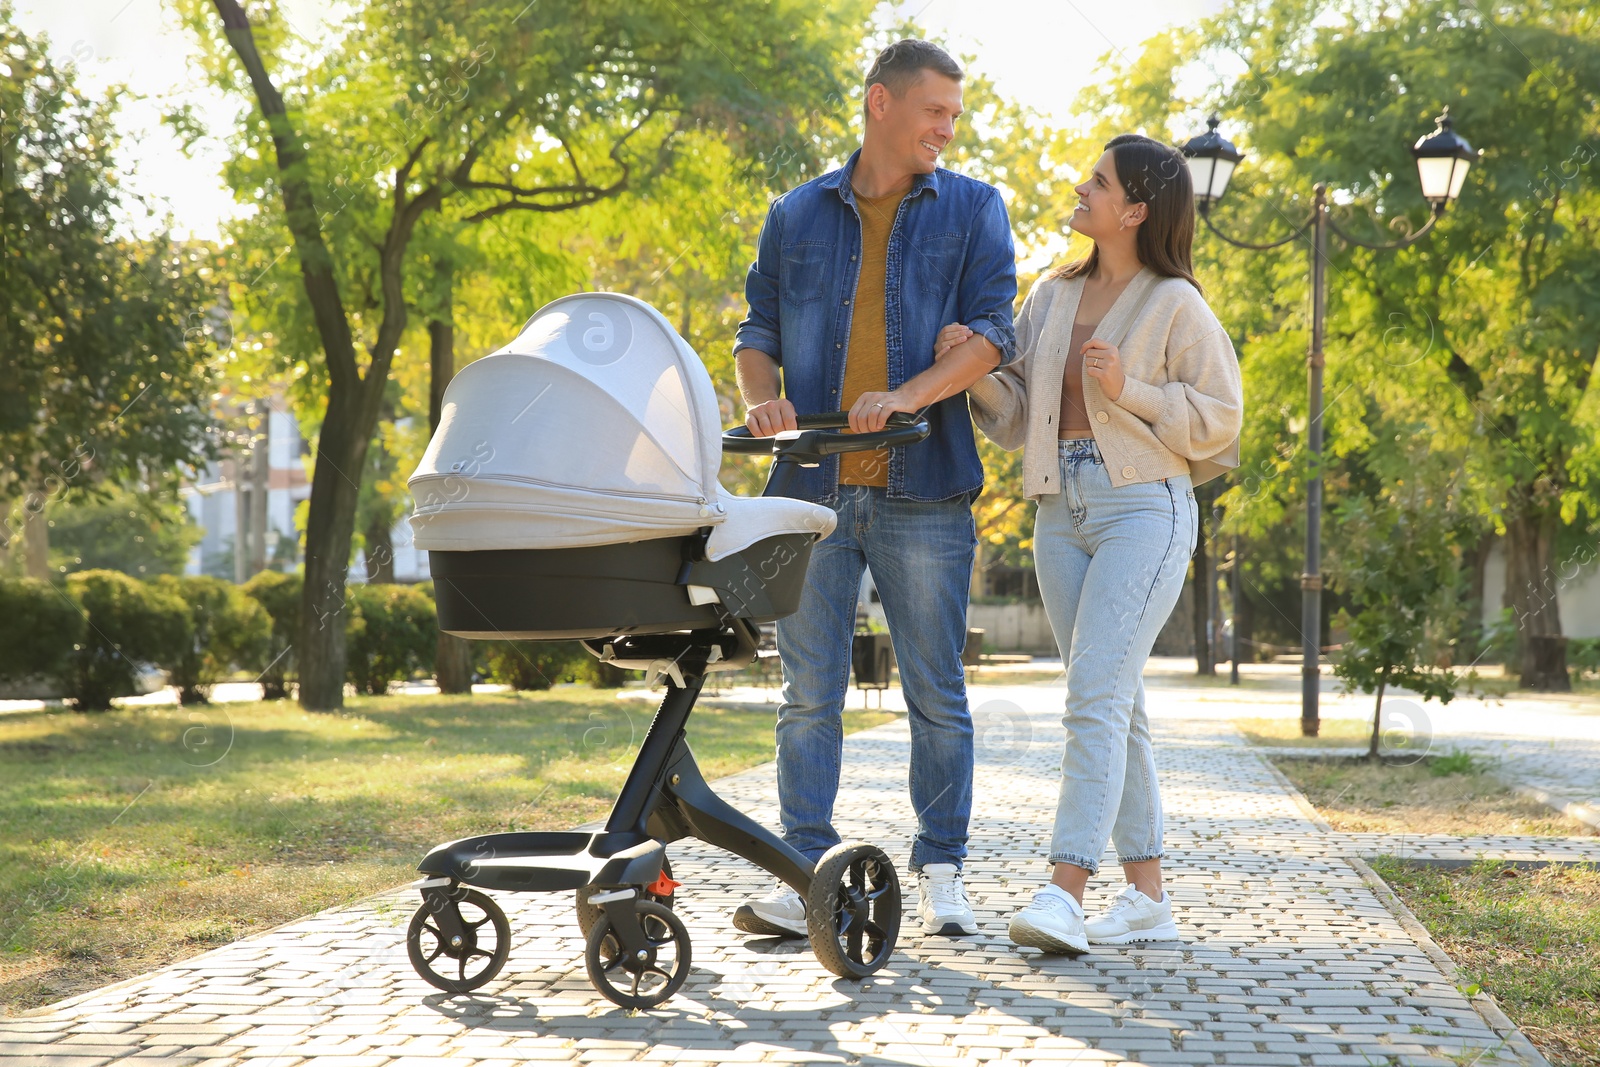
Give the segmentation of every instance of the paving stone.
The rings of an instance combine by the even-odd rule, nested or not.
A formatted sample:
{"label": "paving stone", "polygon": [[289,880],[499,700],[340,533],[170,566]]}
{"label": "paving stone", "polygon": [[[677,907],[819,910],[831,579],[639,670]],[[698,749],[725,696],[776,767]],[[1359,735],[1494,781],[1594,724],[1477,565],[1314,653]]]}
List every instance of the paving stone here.
{"label": "paving stone", "polygon": [[[1054,812],[1061,740],[1059,689],[1011,687],[973,690],[974,706],[1005,698],[1016,708],[1006,744],[980,745],[967,885],[984,930],[974,939],[922,938],[908,922],[892,967],[864,982],[845,981],[823,970],[803,942],[744,941],[728,928],[733,907],[770,886],[770,876],[696,841],[672,845],[680,915],[691,933],[696,967],[678,997],[652,1012],[629,1014],[600,999],[586,981],[569,895],[497,895],[513,924],[513,958],[502,977],[470,997],[445,996],[412,974],[401,939],[415,891],[391,891],[216,950],[110,992],[23,1019],[0,1019],[0,1067],[170,1062],[285,1067],[487,1067],[544,1062],[876,1064],[1145,1064],[1323,1067],[1453,1067],[1450,1057],[1498,1047],[1501,1039],[1398,923],[1349,861],[1381,850],[1450,859],[1467,851],[1600,858],[1596,839],[1451,838],[1330,833],[1305,816],[1257,754],[1246,748],[1216,706],[1149,690],[1168,826],[1166,873],[1183,942],[1101,948],[1076,961],[1017,950],[1004,936],[1005,924],[1044,882],[1043,850]],[[846,740],[846,770],[837,807],[842,835],[879,842],[904,869],[915,823],[903,783],[908,740],[904,718]],[[720,795],[764,824],[777,825],[774,773],[768,764],[717,783]],[[1114,858],[1089,891],[1091,909],[1117,891]],[[1474,1067],[1516,1067],[1512,1052],[1485,1054]]]}

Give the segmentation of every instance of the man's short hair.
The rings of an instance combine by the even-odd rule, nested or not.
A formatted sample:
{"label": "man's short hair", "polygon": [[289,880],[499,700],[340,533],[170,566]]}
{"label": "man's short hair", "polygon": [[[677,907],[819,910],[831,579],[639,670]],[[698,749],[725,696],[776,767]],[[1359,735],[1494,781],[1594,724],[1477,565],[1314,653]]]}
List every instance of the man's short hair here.
{"label": "man's short hair", "polygon": [[908,88],[917,81],[923,71],[930,70],[957,81],[963,78],[962,68],[946,51],[937,45],[921,39],[902,39],[889,45],[878,54],[866,76],[865,89],[869,90],[872,85],[881,83],[897,98],[902,97]]}

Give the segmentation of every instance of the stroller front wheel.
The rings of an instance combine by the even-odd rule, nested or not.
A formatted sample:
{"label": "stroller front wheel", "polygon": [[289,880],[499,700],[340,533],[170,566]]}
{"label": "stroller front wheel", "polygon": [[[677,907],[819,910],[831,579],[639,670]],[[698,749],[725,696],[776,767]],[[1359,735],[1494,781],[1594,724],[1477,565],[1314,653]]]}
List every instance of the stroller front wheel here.
{"label": "stroller front wheel", "polygon": [[[600,907],[589,902],[589,897],[595,894],[594,886],[586,886],[577,890],[575,896],[576,916],[581,936],[586,940],[603,913]],[[671,908],[675,907],[675,893],[660,895],[653,894],[646,889],[647,899]],[[662,875],[670,882],[672,876],[672,869],[670,859],[663,857]]]}
{"label": "stroller front wheel", "polygon": [[663,1003],[677,992],[689,974],[691,955],[688,933],[683,923],[671,909],[652,900],[640,900],[634,906],[638,921],[643,930],[645,947],[637,953],[627,953],[620,938],[612,931],[611,917],[602,913],[588,934],[585,958],[587,972],[593,985],[603,996],[622,1007],[632,1009],[647,1009]]}
{"label": "stroller front wheel", "polygon": [[808,899],[807,916],[810,942],[817,959],[830,971],[843,977],[860,978],[876,972],[888,961],[895,947],[901,919],[901,892],[894,865],[880,847],[862,843],[840,843],[823,856],[815,870]]}
{"label": "stroller front wheel", "polygon": [[491,898],[473,889],[457,888],[450,892],[430,889],[411,921],[407,934],[407,953],[417,974],[435,987],[454,993],[466,993],[485,985],[499,973],[509,957],[510,931],[506,915]]}

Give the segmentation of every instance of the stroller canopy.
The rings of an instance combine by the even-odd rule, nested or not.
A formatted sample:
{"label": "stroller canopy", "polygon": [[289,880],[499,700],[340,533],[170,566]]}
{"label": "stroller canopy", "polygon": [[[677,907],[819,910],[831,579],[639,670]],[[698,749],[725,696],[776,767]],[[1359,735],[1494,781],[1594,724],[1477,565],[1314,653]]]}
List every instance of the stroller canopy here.
{"label": "stroller canopy", "polygon": [[831,510],[795,500],[731,498],[719,485],[721,420],[713,384],[700,359],[658,311],[631,296],[601,293],[562,297],[539,310],[510,345],[463,368],[446,390],[440,424],[409,484],[417,505],[412,521],[417,548],[439,551],[570,548],[685,535],[707,526],[714,527],[707,554],[716,559],[773,533],[807,529],[825,537],[834,524]]}

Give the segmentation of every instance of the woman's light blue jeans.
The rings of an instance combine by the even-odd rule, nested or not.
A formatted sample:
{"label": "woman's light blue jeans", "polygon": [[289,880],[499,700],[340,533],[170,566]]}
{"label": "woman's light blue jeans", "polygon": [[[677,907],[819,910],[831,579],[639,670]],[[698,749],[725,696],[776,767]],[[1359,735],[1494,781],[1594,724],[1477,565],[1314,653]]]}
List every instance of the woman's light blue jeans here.
{"label": "woman's light blue jeans", "polygon": [[1065,743],[1059,801],[1049,858],[1096,872],[1108,838],[1124,864],[1162,857],[1162,811],[1141,675],[1155,640],[1179,599],[1198,532],[1198,510],[1188,475],[1114,488],[1094,440],[1059,441],[1060,492],[1040,498],[1035,525],[1036,570],[1046,610],[1066,667]]}
{"label": "woman's light blue jeans", "polygon": [[842,712],[850,681],[852,640],[863,567],[870,567],[885,613],[909,713],[910,745],[909,787],[919,826],[909,865],[914,872],[929,863],[964,863],[972,799],[973,731],[961,654],[966,640],[968,598],[976,541],[972,511],[966,497],[934,502],[890,499],[882,487],[840,485],[835,531],[813,548],[798,611],[776,623],[785,686],[777,724],[777,778],[784,840],[814,862],[841,839],[831,822],[840,782],[843,737]]}

